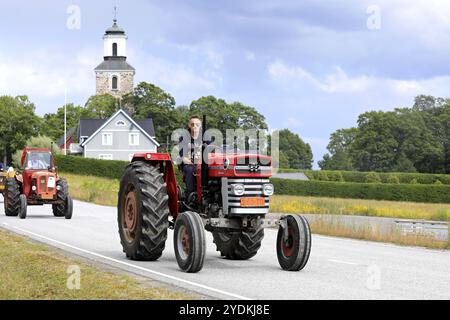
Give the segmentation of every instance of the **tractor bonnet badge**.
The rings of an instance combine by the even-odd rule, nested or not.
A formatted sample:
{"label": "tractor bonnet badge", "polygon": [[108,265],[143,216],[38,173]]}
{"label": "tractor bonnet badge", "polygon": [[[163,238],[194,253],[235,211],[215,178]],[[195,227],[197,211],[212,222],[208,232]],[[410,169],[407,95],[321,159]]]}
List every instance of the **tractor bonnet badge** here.
{"label": "tractor bonnet badge", "polygon": [[259,164],[255,163],[251,163],[250,162],[249,167],[250,172],[259,172],[260,170]]}

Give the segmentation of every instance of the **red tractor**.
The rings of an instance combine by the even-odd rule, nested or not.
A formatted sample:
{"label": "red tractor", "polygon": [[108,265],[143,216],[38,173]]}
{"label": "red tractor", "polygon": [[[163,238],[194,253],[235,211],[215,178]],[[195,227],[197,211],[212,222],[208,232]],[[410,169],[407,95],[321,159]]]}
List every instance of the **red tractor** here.
{"label": "red tractor", "polygon": [[68,185],[66,180],[58,176],[53,155],[50,149],[24,148],[21,157],[21,164],[22,172],[17,174],[12,178],[7,179],[4,197],[4,206],[6,216],[18,216],[22,219],[25,219],[27,215],[27,206],[32,205],[38,205],[51,204],[53,209],[54,216],[68,219],[72,219],[73,205],[73,201],[68,192]]}
{"label": "red tractor", "polygon": [[[206,250],[204,229],[211,232],[218,251],[225,258],[235,260],[246,260],[256,255],[264,235],[264,228],[278,226],[277,253],[279,263],[283,270],[296,271],[303,269],[308,261],[311,247],[311,234],[309,224],[304,217],[297,215],[287,215],[278,220],[265,219],[269,211],[270,197],[275,191],[269,179],[272,174],[272,163],[271,157],[255,154],[223,153],[210,153],[206,151],[207,157],[202,159],[202,163],[195,166],[196,192],[186,196],[177,185],[173,164],[169,154],[151,153],[136,153],[121,178],[118,202],[118,223],[121,242],[124,251],[128,259],[154,261],[161,256],[165,247],[168,229],[174,229],[174,250],[179,267],[186,272],[197,272],[202,269]],[[203,151],[209,147],[204,143]]]}

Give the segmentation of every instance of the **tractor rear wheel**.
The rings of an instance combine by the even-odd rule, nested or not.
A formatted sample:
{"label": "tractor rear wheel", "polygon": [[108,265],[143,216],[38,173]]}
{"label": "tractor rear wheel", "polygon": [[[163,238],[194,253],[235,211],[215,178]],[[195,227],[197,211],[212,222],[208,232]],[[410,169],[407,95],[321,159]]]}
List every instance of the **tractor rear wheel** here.
{"label": "tractor rear wheel", "polygon": [[169,226],[169,215],[168,196],[163,176],[158,167],[152,165],[141,161],[137,161],[132,163],[127,167],[121,180],[120,185],[118,204],[118,221],[119,233],[123,250],[128,258],[135,260],[144,260],[153,261],[158,259],[162,255],[167,237],[167,230]]}
{"label": "tractor rear wheel", "polygon": [[213,231],[213,237],[218,251],[226,258],[232,260],[247,260],[256,255],[261,245],[261,243],[264,237],[264,228],[260,227],[255,230],[251,231],[250,230],[246,231],[243,230],[238,232],[222,231]]}
{"label": "tractor rear wheel", "polygon": [[6,216],[18,216],[20,212],[20,188],[19,184],[15,178],[8,178],[6,182],[6,187],[4,193],[4,207]]}
{"label": "tractor rear wheel", "polygon": [[59,190],[57,190],[57,199],[62,203],[52,205],[53,213],[55,217],[63,217],[65,216],[66,206],[68,194],[68,184],[66,180],[65,179],[61,179],[56,183],[57,189],[59,185]]}
{"label": "tractor rear wheel", "polygon": [[307,220],[303,217],[298,215],[289,215],[285,217],[287,226],[287,238],[285,231],[281,225],[279,228],[277,238],[277,255],[280,266],[285,270],[290,271],[298,271],[304,268],[309,259],[311,247],[311,234],[310,227]]}
{"label": "tractor rear wheel", "polygon": [[187,211],[179,215],[175,221],[174,232],[174,244],[175,254],[179,267],[184,271],[190,273],[195,273],[201,270],[203,266],[206,250],[206,244],[204,226],[201,217],[196,213]]}

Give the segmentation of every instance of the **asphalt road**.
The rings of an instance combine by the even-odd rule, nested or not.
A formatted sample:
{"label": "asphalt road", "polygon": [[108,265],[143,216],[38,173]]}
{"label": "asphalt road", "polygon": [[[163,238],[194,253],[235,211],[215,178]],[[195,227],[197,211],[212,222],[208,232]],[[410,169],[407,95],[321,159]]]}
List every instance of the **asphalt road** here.
{"label": "asphalt road", "polygon": [[166,250],[158,262],[138,262],[127,260],[122,252],[118,234],[115,208],[101,206],[75,201],[73,220],[53,217],[50,206],[28,208],[28,217],[25,221],[15,217],[6,217],[3,212],[3,205],[0,205],[0,227],[4,228],[87,258],[107,264],[143,276],[219,299],[450,299],[450,252],[433,250],[314,235],[310,260],[305,269],[299,272],[287,272],[280,269],[277,259],[275,242],[276,230],[267,230],[263,244],[257,256],[247,261],[231,261],[221,258],[215,249],[211,235],[207,234],[208,248],[203,270],[196,274],[187,274],[180,271],[175,259],[171,231],[166,246]]}

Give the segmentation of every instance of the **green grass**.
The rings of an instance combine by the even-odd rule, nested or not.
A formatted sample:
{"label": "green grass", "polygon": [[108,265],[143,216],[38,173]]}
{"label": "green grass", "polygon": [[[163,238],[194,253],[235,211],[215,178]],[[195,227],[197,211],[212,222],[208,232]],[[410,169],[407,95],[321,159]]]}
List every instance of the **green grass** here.
{"label": "green grass", "polygon": [[[37,299],[41,300],[54,299],[79,299],[83,300],[102,299],[149,299],[153,300],[160,299],[168,300],[181,299],[192,299],[196,297],[153,285],[143,286],[131,277],[104,271],[97,267],[73,258],[68,258],[44,245],[31,242],[25,237],[17,236],[0,228],[0,300],[21,299]],[[75,265],[79,267],[80,273],[80,288],[71,290],[67,286],[67,282],[74,284],[69,278],[72,274],[68,273],[68,268]]]}
{"label": "green grass", "polygon": [[450,204],[419,203],[411,202],[384,201],[372,200],[348,199],[336,198],[314,197],[290,196],[275,195],[271,201],[271,211],[282,213],[300,213],[350,215],[367,216],[410,219],[421,219],[439,221],[450,221]]}

